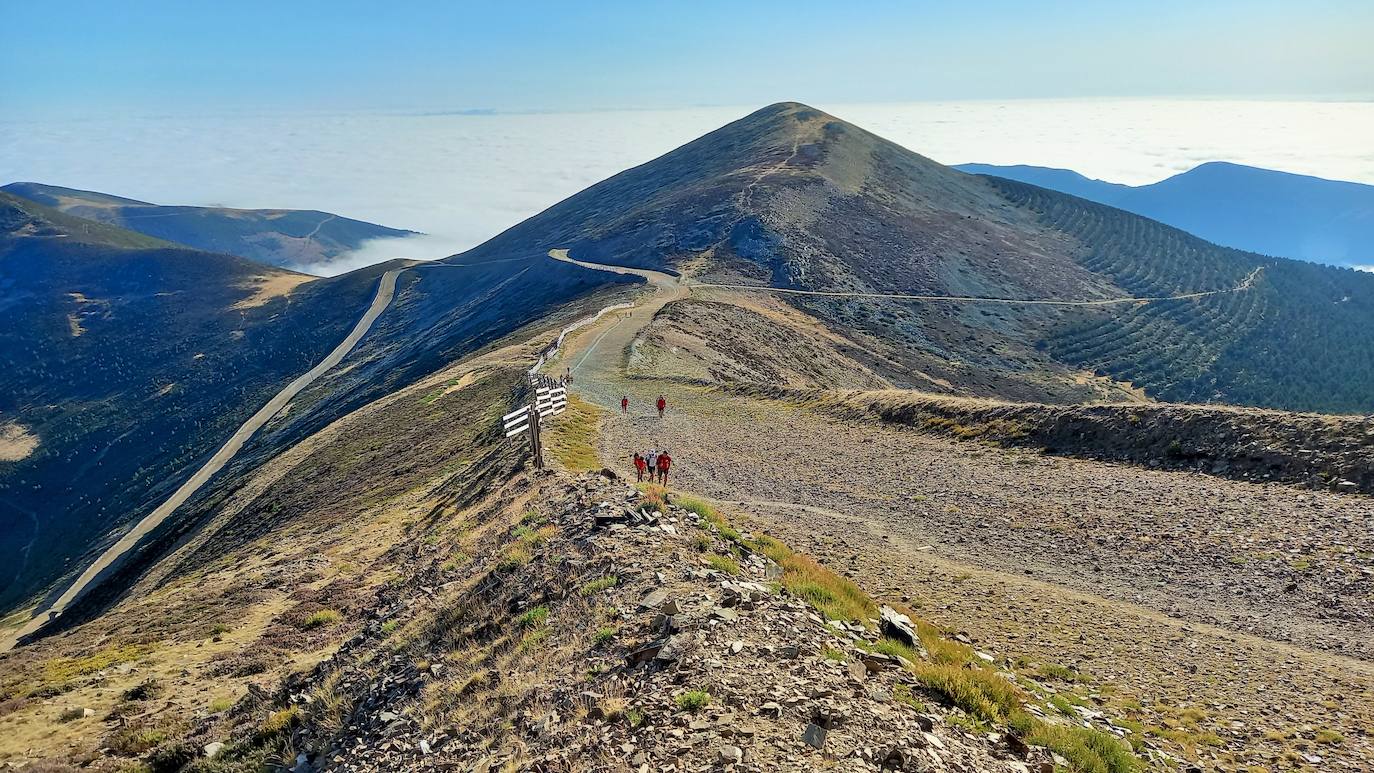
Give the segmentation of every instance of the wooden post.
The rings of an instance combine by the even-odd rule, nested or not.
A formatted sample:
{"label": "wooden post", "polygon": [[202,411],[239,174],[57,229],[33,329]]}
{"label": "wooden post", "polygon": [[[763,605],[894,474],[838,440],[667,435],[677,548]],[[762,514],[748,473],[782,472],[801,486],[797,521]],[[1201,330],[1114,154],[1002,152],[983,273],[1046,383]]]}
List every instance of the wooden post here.
{"label": "wooden post", "polygon": [[542,454],[542,444],[540,434],[541,425],[536,396],[531,402],[529,427],[535,470],[544,470],[544,465]]}

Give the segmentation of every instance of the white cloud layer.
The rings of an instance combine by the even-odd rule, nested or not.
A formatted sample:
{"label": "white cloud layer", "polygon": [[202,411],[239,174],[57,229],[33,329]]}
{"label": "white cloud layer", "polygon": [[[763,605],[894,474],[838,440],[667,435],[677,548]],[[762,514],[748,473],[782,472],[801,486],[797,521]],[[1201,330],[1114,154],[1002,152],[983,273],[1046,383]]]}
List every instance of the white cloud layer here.
{"label": "white cloud layer", "polygon": [[[106,192],[161,203],[316,209],[428,234],[425,238],[376,241],[332,266],[306,267],[331,273],[395,257],[438,258],[464,250],[597,181],[656,156],[749,112],[749,108],[709,107],[677,110],[493,115],[368,113],[110,117],[82,120],[0,118],[0,183],[27,180]],[[1071,168],[1092,177],[1135,184],[1155,181],[1212,159],[1374,184],[1374,103],[1175,100],[1076,100],[1070,101],[965,102],[817,106],[941,162],[1021,163]]]}

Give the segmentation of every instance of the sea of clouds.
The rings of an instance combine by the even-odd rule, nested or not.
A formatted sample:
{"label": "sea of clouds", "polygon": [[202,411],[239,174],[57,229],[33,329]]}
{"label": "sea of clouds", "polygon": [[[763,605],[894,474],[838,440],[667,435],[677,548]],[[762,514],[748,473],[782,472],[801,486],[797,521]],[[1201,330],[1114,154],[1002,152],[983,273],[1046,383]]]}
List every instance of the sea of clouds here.
{"label": "sea of clouds", "polygon": [[[34,181],[105,192],[158,203],[322,210],[426,234],[420,238],[379,240],[331,264],[299,267],[312,273],[333,274],[395,257],[434,259],[460,252],[597,181],[650,159],[750,112],[750,107],[704,107],[676,110],[506,114],[361,112],[124,116],[75,119],[0,117],[0,182]],[[817,104],[821,108],[941,162],[1020,163],[1073,169],[1091,177],[1131,184],[1150,183],[1208,161],[1217,160],[1374,184],[1374,103],[1188,100],[1034,100],[1030,101],[890,104]]]}

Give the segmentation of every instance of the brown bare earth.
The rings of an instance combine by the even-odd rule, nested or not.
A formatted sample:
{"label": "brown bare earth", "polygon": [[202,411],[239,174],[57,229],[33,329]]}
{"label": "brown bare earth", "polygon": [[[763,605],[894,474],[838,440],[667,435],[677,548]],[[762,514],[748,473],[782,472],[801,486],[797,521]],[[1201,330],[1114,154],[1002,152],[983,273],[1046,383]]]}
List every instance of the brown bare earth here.
{"label": "brown bare earth", "polygon": [[12,422],[0,423],[0,461],[17,461],[25,458],[38,447],[38,438],[22,425]]}
{"label": "brown bare earth", "polygon": [[300,285],[313,280],[313,276],[283,271],[264,274],[257,277],[243,289],[252,289],[253,294],[236,303],[232,308],[239,309],[252,308],[264,305],[274,298],[286,295]]}

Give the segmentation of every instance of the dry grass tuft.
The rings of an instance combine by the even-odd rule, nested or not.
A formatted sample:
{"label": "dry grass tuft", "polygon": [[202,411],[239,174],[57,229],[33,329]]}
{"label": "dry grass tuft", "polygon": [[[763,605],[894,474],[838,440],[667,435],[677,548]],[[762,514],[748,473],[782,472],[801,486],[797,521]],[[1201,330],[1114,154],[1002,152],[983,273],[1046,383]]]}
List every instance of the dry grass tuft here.
{"label": "dry grass tuft", "polygon": [[569,392],[567,408],[563,414],[548,420],[543,436],[545,447],[556,461],[570,472],[578,473],[602,469],[602,464],[594,446],[602,414],[602,410]]}

